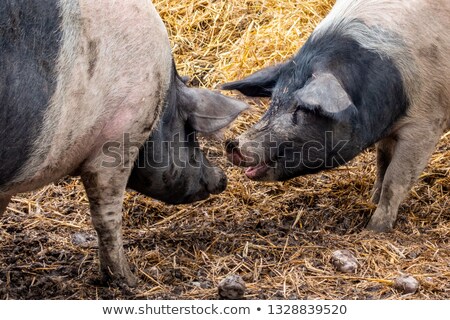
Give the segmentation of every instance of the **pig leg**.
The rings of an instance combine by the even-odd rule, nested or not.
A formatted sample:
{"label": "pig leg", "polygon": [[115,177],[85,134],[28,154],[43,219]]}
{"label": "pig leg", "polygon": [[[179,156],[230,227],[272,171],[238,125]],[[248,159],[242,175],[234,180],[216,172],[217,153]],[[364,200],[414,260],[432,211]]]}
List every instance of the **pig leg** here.
{"label": "pig leg", "polygon": [[100,269],[105,282],[113,281],[118,284],[125,283],[130,286],[134,286],[138,283],[130,269],[124,252],[122,236],[122,207],[125,189],[127,182],[130,170],[121,164],[119,168],[101,168],[97,170],[92,169],[82,174],[82,180],[89,198],[92,222],[98,235],[99,256],[100,262]]}
{"label": "pig leg", "polygon": [[0,197],[0,218],[6,209],[11,199],[11,196],[4,196]]}
{"label": "pig leg", "polygon": [[378,204],[380,198],[383,181],[388,167],[392,159],[396,141],[393,138],[389,137],[378,142],[376,147],[377,151],[377,174],[376,181],[372,190],[372,196],[371,198],[373,203]]}
{"label": "pig leg", "polygon": [[396,134],[398,138],[393,151],[391,161],[386,170],[382,184],[381,192],[379,202],[376,210],[369,221],[367,228],[379,232],[391,231],[396,220],[399,206],[401,201],[405,198],[412,185],[424,169],[443,131],[429,124],[415,125],[407,125]]}

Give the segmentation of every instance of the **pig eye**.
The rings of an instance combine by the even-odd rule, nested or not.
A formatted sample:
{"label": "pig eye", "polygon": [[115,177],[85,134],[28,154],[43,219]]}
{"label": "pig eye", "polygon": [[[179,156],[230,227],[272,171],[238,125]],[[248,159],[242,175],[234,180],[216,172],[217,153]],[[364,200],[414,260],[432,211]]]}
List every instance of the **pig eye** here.
{"label": "pig eye", "polygon": [[185,128],[186,137],[188,142],[193,142],[197,141],[197,133],[190,125],[186,125]]}
{"label": "pig eye", "polygon": [[292,123],[295,125],[299,124],[298,123],[298,111],[301,110],[297,107],[293,114],[292,115]]}
{"label": "pig eye", "polygon": [[308,115],[312,115],[316,116],[321,114],[321,106],[319,105],[300,104],[299,104],[296,109],[296,112],[301,111],[303,111],[301,112]]}
{"label": "pig eye", "polygon": [[304,105],[300,104],[296,106],[295,110],[292,115],[292,121],[294,125],[297,125],[298,123],[298,114],[299,112],[306,113],[304,112],[308,113],[308,112]]}
{"label": "pig eye", "polygon": [[316,117],[320,115],[320,106],[315,106],[300,104],[298,104],[294,112],[293,111],[292,120],[293,124],[297,125],[298,123],[298,114],[300,111],[303,115]]}

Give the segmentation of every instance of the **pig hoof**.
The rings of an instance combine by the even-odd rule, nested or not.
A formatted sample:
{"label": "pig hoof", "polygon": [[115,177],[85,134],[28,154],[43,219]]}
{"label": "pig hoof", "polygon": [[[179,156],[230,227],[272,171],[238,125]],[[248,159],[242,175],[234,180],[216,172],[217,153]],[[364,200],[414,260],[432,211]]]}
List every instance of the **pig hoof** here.
{"label": "pig hoof", "polygon": [[129,276],[125,279],[126,283],[129,287],[133,287],[132,288],[137,286],[138,282],[137,278],[133,275],[132,275],[130,276]]}
{"label": "pig hoof", "polygon": [[137,278],[130,271],[125,273],[125,276],[121,277],[122,278],[124,283],[128,285],[130,287],[136,287],[138,282]]}
{"label": "pig hoof", "polygon": [[375,232],[381,233],[384,232],[391,232],[392,230],[392,225],[389,223],[384,222],[386,221],[382,221],[375,219],[372,218],[366,227],[366,229],[371,230]]}
{"label": "pig hoof", "polygon": [[126,277],[120,276],[122,277],[115,277],[113,278],[109,276],[102,281],[106,284],[107,284],[112,287],[124,288],[129,287],[129,288],[133,288],[137,286],[137,278],[133,276],[131,278],[130,276]]}
{"label": "pig hoof", "polygon": [[131,288],[136,287],[138,282],[136,277],[129,271],[127,272],[124,272],[124,275],[117,275],[105,274],[104,272],[103,279],[103,283],[107,284],[114,287],[118,287],[121,288],[127,286]]}

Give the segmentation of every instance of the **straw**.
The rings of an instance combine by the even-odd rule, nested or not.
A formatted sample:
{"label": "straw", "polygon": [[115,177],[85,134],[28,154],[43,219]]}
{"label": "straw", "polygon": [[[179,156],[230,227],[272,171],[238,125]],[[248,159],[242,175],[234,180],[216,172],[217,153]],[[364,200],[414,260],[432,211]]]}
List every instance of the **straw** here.
{"label": "straw", "polygon": [[[363,230],[375,208],[369,199],[375,176],[375,154],[373,148],[365,152],[344,167],[310,176],[296,178],[285,183],[255,183],[245,178],[241,169],[231,166],[225,159],[221,141],[203,141],[204,150],[226,171],[229,181],[228,189],[223,193],[191,205],[169,206],[133,192],[127,193],[124,203],[124,228],[125,250],[135,274],[140,280],[137,288],[127,290],[100,286],[96,238],[90,220],[87,198],[78,178],[68,178],[37,191],[15,197],[0,221],[0,299],[217,299],[217,284],[231,274],[240,274],[246,283],[246,299],[450,299],[450,176],[450,136],[446,135],[440,142],[428,166],[400,208],[398,220],[393,233],[376,234]],[[261,68],[287,59],[300,48],[314,28],[330,9],[334,1],[304,0],[253,0],[159,0],[155,4],[167,27],[179,73],[191,77],[191,85],[215,89],[219,83],[242,78]],[[268,99],[247,99],[254,109],[240,118],[225,135],[231,137],[242,132],[256,122],[268,106]],[[357,257],[359,266],[356,274],[343,274],[335,270],[330,260],[333,250],[348,249]],[[403,272],[417,278],[422,286],[414,295],[404,295],[392,287],[393,280]]]}

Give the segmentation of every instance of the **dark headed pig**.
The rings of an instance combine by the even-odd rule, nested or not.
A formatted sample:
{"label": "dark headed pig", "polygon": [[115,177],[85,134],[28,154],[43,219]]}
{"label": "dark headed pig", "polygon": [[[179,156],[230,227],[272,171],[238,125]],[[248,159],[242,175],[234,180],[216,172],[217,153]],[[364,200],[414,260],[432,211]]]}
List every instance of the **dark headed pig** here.
{"label": "dark headed pig", "polygon": [[245,174],[252,180],[285,180],[342,165],[376,143],[378,172],[372,196],[378,205],[367,227],[377,231],[388,231],[393,228],[400,204],[425,166],[442,134],[450,129],[450,2],[446,0],[338,0],[330,13],[316,29],[298,53],[286,62],[263,69],[242,80],[223,85],[223,89],[240,91],[247,96],[271,97],[271,106],[259,122],[236,139],[227,143],[229,157],[234,164],[248,167]]}

